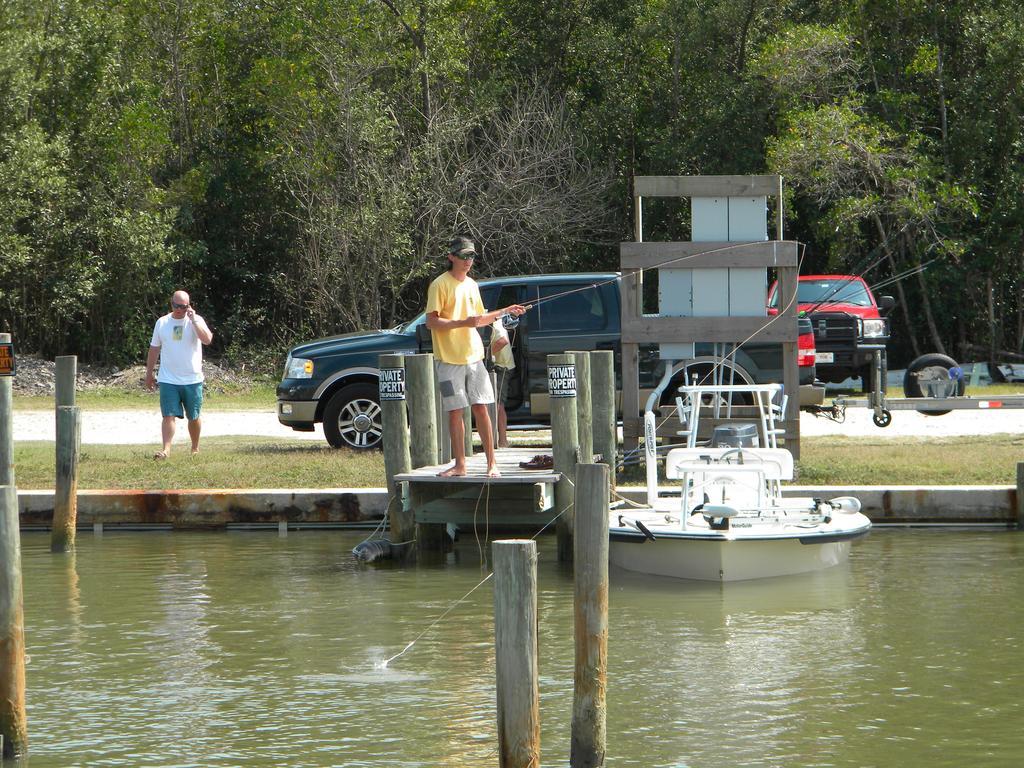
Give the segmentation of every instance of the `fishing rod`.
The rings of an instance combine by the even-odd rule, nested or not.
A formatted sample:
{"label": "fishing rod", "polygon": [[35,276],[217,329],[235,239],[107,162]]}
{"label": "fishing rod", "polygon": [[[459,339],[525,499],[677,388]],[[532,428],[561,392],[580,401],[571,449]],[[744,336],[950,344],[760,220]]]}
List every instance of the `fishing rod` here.
{"label": "fishing rod", "polygon": [[[528,309],[570,295],[584,291],[602,287],[602,286],[621,281],[627,278],[642,275],[644,271],[658,269],[699,257],[727,251],[737,248],[746,247],[750,243],[744,242],[728,245],[670,259],[657,263],[633,273],[619,274],[611,278],[578,287],[540,298],[528,304],[521,305]],[[804,248],[804,244],[794,241],[779,241],[777,242],[792,243]],[[501,317],[509,316],[509,312]]]}
{"label": "fishing rod", "polygon": [[[714,362],[705,376],[695,383],[703,384],[725,367],[726,362],[735,362],[735,356],[741,348],[770,326],[786,315],[798,298],[795,291],[787,303],[778,314],[774,315],[747,337],[738,343],[733,344],[731,350],[719,356],[716,351],[716,357],[721,359]],[[618,274],[611,278],[595,282],[538,299],[530,304],[522,305],[527,309],[570,295],[599,288],[603,286],[621,281],[630,276],[642,276],[642,269],[634,273]],[[747,246],[749,243],[737,243],[665,260],[645,269],[657,269],[687,261],[694,258]],[[797,272],[801,268],[806,252],[806,244],[795,241],[780,241],[794,243],[800,248],[800,255],[798,259]],[[518,328],[517,324],[510,329],[510,344],[514,343],[514,333]],[[511,316],[511,313],[504,313],[501,318]]]}

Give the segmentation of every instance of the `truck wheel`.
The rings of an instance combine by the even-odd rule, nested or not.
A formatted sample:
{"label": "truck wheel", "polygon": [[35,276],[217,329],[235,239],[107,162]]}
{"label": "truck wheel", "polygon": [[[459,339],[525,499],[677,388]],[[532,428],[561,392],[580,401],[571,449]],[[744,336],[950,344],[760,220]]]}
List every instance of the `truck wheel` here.
{"label": "truck wheel", "polygon": [[[927,368],[933,367],[940,368],[947,372],[952,368],[957,366],[956,361],[945,355],[937,353],[930,353],[921,356],[912,361],[905,372],[903,386],[905,396],[915,398],[925,397],[925,394],[920,385],[917,374]],[[955,396],[964,396],[966,385],[964,380],[960,379],[957,383]],[[946,415],[950,410],[945,410],[922,410],[921,413],[932,416]]]}
{"label": "truck wheel", "polygon": [[323,425],[325,437],[332,447],[365,450],[380,448],[383,430],[381,409],[378,400],[377,388],[369,383],[357,383],[346,386],[339,390],[330,398],[324,411]]}

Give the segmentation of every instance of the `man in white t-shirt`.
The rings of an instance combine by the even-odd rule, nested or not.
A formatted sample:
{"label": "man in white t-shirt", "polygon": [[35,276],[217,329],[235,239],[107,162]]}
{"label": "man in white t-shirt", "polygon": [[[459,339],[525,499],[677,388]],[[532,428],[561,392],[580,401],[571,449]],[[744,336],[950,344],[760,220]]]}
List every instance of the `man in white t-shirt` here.
{"label": "man in white t-shirt", "polygon": [[[203,318],[191,307],[188,293],[178,290],[171,296],[171,312],[156,320],[146,363],[146,388],[152,392],[159,383],[162,423],[162,449],[154,454],[154,459],[163,460],[169,456],[176,426],[175,418],[187,418],[192,454],[198,454],[201,428],[202,384],[204,378],[202,370],[202,345],[211,344],[213,335]],[[153,377],[158,358],[160,363],[158,376]]]}
{"label": "man in white t-shirt", "polygon": [[497,383],[497,390],[495,394],[498,440],[498,447],[509,447],[507,432],[507,415],[505,406],[515,365],[509,332],[505,329],[503,320],[500,318],[492,324],[491,349],[494,365],[494,371]]}

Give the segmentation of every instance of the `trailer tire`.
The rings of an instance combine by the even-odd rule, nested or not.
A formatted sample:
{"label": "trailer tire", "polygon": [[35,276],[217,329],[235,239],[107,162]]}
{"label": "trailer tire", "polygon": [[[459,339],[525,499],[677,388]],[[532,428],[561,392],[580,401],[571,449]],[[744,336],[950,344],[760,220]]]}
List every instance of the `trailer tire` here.
{"label": "trailer tire", "polygon": [[[905,396],[909,398],[919,398],[925,396],[918,380],[917,374],[926,368],[933,367],[943,368],[947,371],[957,366],[956,361],[946,355],[938,353],[930,353],[921,356],[912,361],[905,372],[903,386]],[[955,396],[959,397],[964,395],[966,387],[965,381],[961,378],[957,383]],[[936,416],[948,414],[950,410],[924,410],[920,411],[923,415]]]}

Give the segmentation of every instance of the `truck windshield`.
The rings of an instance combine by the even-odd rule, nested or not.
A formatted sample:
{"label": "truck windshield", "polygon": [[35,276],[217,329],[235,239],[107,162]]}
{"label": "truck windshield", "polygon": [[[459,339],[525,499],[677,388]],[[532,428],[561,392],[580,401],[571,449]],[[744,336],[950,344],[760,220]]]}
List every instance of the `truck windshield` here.
{"label": "truck windshield", "polygon": [[798,304],[841,303],[867,307],[873,304],[863,284],[858,280],[800,280],[798,284]]}
{"label": "truck windshield", "polygon": [[424,312],[418,315],[413,319],[404,324],[397,327],[397,330],[403,333],[413,333],[417,327],[425,322],[426,313]]}

